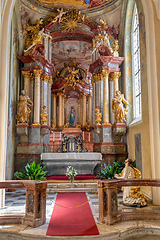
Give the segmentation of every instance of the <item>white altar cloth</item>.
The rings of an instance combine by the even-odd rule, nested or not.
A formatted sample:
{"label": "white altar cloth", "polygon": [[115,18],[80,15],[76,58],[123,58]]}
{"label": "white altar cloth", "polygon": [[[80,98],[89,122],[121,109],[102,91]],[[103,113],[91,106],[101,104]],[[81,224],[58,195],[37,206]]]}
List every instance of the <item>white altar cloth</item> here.
{"label": "white altar cloth", "polygon": [[92,161],[95,160],[100,160],[101,162],[102,158],[102,154],[100,153],[92,152],[89,152],[85,153],[42,153],[41,156],[41,160],[59,160],[63,159],[64,161],[64,159],[77,160],[75,159],[80,160],[89,160],[87,161],[92,160]]}

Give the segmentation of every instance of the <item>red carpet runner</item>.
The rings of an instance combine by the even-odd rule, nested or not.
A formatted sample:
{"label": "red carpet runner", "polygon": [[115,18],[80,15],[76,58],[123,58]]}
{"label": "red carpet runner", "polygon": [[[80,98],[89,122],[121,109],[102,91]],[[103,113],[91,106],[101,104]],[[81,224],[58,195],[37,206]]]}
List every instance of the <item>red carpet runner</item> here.
{"label": "red carpet runner", "polygon": [[[54,207],[50,222],[47,231],[46,235],[59,236],[73,236],[94,235],[99,235],[99,233],[96,225],[90,208],[89,203],[86,204],[78,208],[63,208],[56,205]],[[67,193],[58,193],[56,201],[56,203],[65,206],[70,207],[77,206],[82,204],[88,200],[85,193],[75,193],[69,192]]]}

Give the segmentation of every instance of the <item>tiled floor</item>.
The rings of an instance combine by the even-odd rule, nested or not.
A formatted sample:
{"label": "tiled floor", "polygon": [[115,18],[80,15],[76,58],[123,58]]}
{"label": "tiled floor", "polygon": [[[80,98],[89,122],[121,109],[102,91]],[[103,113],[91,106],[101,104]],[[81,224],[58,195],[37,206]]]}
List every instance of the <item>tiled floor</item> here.
{"label": "tiled floor", "polygon": [[[25,205],[26,201],[25,190],[21,189],[16,189],[15,192],[6,192],[5,205],[5,207],[1,209],[0,210],[0,214],[3,213],[24,213],[25,211]],[[50,199],[46,198],[46,222],[49,223],[50,217],[51,217],[54,206],[54,202],[56,201],[57,194],[55,193],[48,193],[48,195]],[[98,223],[98,216],[99,212],[98,203],[98,195],[95,195],[89,202],[94,218],[96,223]],[[94,195],[92,194],[86,193],[88,200]],[[53,201],[53,202],[51,201],[52,199]]]}
{"label": "tiled floor", "polygon": [[[160,221],[132,221],[122,222],[109,226],[104,224],[100,224],[98,220],[99,212],[98,199],[98,195],[92,196],[95,194],[90,193],[86,193],[88,199],[93,198],[89,202],[94,218],[100,233],[100,235],[94,236],[94,240],[106,240],[115,239],[124,240],[122,239],[129,240],[160,240]],[[38,239],[46,239],[46,233],[52,212],[54,207],[54,203],[47,198],[46,205],[46,224],[37,228],[32,228],[20,225],[0,226],[0,234],[11,232],[12,239],[16,239],[13,233],[22,235],[22,239],[28,239],[27,236],[29,236],[29,240],[35,239],[35,237]],[[25,190],[21,189],[16,189],[15,192],[6,192],[5,207],[0,209],[0,214],[11,213],[25,213],[25,205],[26,199],[25,194]],[[130,209],[132,212],[132,208],[126,207],[121,204],[122,198],[122,192],[118,196],[119,208],[123,211]],[[57,193],[48,193],[49,197],[54,201],[56,201]],[[148,204],[149,205],[145,208],[154,209],[160,208],[159,206],[155,206]],[[92,239],[88,235],[86,240]],[[63,238],[63,240],[67,240],[69,238]],[[5,235],[4,239],[8,239]],[[77,238],[74,236],[73,240]]]}

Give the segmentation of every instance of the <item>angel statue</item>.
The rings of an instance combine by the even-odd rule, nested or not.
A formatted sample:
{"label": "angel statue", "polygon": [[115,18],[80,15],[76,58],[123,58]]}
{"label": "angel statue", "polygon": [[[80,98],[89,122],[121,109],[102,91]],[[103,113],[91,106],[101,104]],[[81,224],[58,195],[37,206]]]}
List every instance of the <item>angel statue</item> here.
{"label": "angel statue", "polygon": [[[147,205],[147,201],[148,199],[142,192],[139,186],[126,186],[122,188],[123,192],[123,204],[129,206],[142,207]],[[119,174],[115,174],[114,177],[118,179],[133,179],[138,178],[136,179],[141,179],[142,177],[141,173],[137,168],[133,167],[133,160],[129,158],[130,159],[126,159],[124,163],[125,163],[125,167],[121,173]]]}
{"label": "angel statue", "polygon": [[22,89],[21,94],[17,103],[17,113],[16,118],[18,121],[18,123],[28,123],[29,119],[29,116],[31,111],[29,107],[32,106],[33,106],[33,104],[29,97],[25,95],[25,91],[23,90]]}
{"label": "angel statue", "polygon": [[125,107],[124,109],[123,103],[129,106],[131,106],[124,97],[124,94],[120,94],[122,93],[120,91],[116,91],[116,93],[112,101],[112,109],[114,116],[114,123],[123,123],[125,119],[126,121],[127,119],[127,115],[128,111]]}

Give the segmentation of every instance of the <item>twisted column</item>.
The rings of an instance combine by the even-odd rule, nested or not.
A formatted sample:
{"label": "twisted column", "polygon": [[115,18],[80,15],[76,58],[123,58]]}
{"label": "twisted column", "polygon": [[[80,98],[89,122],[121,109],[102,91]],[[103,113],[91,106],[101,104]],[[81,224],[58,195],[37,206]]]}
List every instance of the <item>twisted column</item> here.
{"label": "twisted column", "polygon": [[22,74],[24,78],[24,89],[27,96],[31,96],[29,94],[30,80],[30,71],[22,71]]}
{"label": "twisted column", "polygon": [[88,119],[91,126],[92,124],[92,114],[91,101],[92,96],[90,93],[88,96]]}
{"label": "twisted column", "polygon": [[109,70],[102,70],[103,82],[103,125],[105,125],[109,124],[109,93],[108,82]]}
{"label": "twisted column", "polygon": [[34,95],[34,123],[32,124],[36,125],[40,125],[40,78],[42,70],[34,70],[35,80]]}
{"label": "twisted column", "polygon": [[119,90],[119,86],[118,82],[120,75],[121,77],[121,72],[113,72],[111,73],[110,74],[110,80],[114,82],[114,97],[117,90],[118,92]]}
{"label": "twisted column", "polygon": [[56,120],[57,116],[56,103],[56,98],[57,98],[56,94],[52,94],[53,104],[53,122],[56,128]]}

